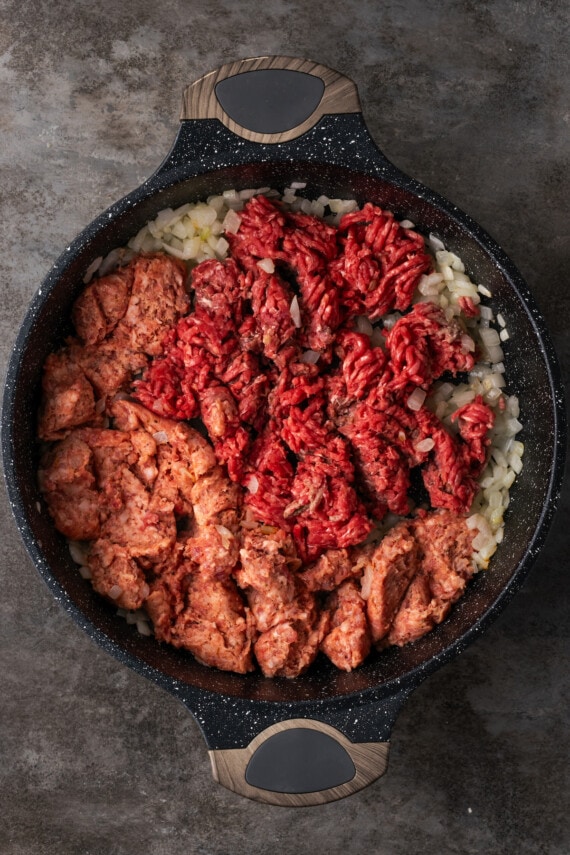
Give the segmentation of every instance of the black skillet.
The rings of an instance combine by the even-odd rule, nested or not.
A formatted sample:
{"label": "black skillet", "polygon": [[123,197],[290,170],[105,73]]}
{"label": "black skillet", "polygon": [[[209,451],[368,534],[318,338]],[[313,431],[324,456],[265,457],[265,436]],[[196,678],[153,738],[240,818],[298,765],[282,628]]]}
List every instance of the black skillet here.
{"label": "black skillet", "polygon": [[[485,629],[520,586],[544,540],[554,512],[563,474],[565,421],[561,382],[555,354],[534,300],[513,264],[481,228],[453,205],[397,170],[378,150],[364,123],[355,84],[332,70],[310,61],[285,57],[259,57],[228,64],[198,80],[185,91],[179,133],[165,161],[145,183],[105,211],[78,236],[57,261],[35,295],[18,336],[8,370],[3,406],[2,443],[6,482],[16,521],[30,556],[55,597],[87,633],[106,650],[180,699],[199,722],[209,749],[215,780],[249,798],[280,805],[311,805],[339,799],[362,788],[385,773],[391,729],[404,700],[430,673],[461,651]],[[423,233],[433,232],[464,260],[469,274],[492,291],[491,305],[506,317],[511,337],[504,346],[511,392],[519,396],[524,430],[524,469],[512,489],[503,542],[486,572],[479,573],[448,619],[428,636],[402,649],[389,649],[348,675],[320,660],[307,675],[291,680],[235,675],[202,667],[188,655],[136,633],[79,575],[62,537],[55,532],[37,489],[35,425],[42,362],[66,333],[71,305],[93,260],[122,245],[160,210],[231,188],[272,187],[282,190],[293,182],[306,182],[306,195],[367,199],[413,221]]]}

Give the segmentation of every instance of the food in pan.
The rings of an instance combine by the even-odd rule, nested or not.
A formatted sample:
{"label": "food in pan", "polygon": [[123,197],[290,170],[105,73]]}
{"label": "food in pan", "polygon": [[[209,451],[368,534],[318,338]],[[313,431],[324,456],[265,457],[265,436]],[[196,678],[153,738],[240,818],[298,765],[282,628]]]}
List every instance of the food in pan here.
{"label": "food in pan", "polygon": [[123,248],[94,264],[72,311],[74,334],[45,362],[38,434],[44,444],[39,483],[57,529],[72,542],[73,553],[96,590],[157,639],[187,649],[202,663],[242,674],[259,667],[264,675],[294,677],[307,670],[320,651],[344,671],[360,666],[372,650],[415,641],[443,620],[476,571],[485,567],[501,539],[509,489],[523,463],[517,400],[506,393],[501,343],[508,335],[505,322],[480,301],[486,287],[471,282],[460,260],[431,235],[426,241],[413,227],[374,205],[298,197],[293,187],[279,199],[269,192],[228,193],[160,215]]}

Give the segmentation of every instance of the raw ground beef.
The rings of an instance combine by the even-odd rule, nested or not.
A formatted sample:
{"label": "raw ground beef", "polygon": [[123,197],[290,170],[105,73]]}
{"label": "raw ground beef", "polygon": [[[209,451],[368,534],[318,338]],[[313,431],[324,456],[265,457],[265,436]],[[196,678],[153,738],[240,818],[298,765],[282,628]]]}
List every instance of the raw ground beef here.
{"label": "raw ground beef", "polygon": [[[475,361],[472,344],[457,321],[449,322],[436,303],[411,303],[419,278],[433,266],[420,235],[399,225],[392,214],[370,204],[343,217],[337,229],[312,215],[287,212],[280,204],[261,195],[253,197],[242,211],[239,229],[229,237],[230,259],[202,261],[192,272],[193,309],[172,328],[160,354],[152,362],[136,385],[136,398],[156,413],[173,419],[202,419],[219,462],[226,465],[230,478],[246,489],[245,501],[256,519],[290,532],[304,561],[315,560],[324,550],[359,544],[386,513],[409,514],[412,470],[418,468],[431,506],[466,513],[477,488],[476,479],[484,462],[487,432],[493,421],[492,412],[480,399],[458,416],[459,433],[451,434],[426,408],[413,409],[407,404],[416,389],[428,393],[436,378],[471,370]],[[379,344],[357,329],[356,319],[363,314],[375,321],[391,311],[402,314]]]}

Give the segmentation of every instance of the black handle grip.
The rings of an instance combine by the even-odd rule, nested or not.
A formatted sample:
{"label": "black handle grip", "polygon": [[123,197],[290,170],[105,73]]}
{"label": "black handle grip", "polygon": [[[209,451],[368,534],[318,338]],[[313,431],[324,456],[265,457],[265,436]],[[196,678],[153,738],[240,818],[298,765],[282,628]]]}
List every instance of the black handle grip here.
{"label": "black handle grip", "polygon": [[356,768],[350,755],[338,740],[323,731],[304,726],[294,726],[289,729],[279,731],[266,739],[255,751],[248,762],[245,772],[245,780],[251,786],[275,792],[304,794],[325,790],[345,784],[352,780],[356,774]]}
{"label": "black handle grip", "polygon": [[215,87],[215,95],[220,105],[230,120],[247,130],[255,133],[272,135],[287,132],[305,123],[319,106],[325,89],[324,81],[315,75],[289,69],[257,69],[220,80]]}

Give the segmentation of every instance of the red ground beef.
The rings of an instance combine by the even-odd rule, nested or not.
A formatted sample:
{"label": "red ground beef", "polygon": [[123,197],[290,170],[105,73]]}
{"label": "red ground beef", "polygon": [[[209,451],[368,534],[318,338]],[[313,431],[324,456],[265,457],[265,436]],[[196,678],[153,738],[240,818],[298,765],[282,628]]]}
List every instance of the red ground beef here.
{"label": "red ground beef", "polygon": [[[392,214],[370,204],[343,217],[337,229],[310,215],[288,212],[278,203],[258,195],[245,204],[237,234],[228,236],[231,258],[201,262],[192,272],[193,306],[166,337],[162,350],[136,384],[136,395],[143,404],[159,415],[180,419],[201,418],[220,462],[226,465],[230,478],[246,488],[245,502],[258,520],[290,532],[304,562],[314,560],[328,549],[359,544],[387,512],[409,514],[412,470],[418,468],[432,507],[467,513],[477,488],[476,479],[484,464],[493,412],[479,399],[456,412],[458,432],[452,435],[425,406],[414,412],[405,403],[417,387],[428,393],[436,378],[470,370],[475,361],[460,324],[448,322],[439,306],[428,302],[411,305],[419,278],[433,266],[420,235],[399,225]],[[374,322],[393,310],[402,314],[379,347],[355,328],[355,316],[366,315]],[[429,437],[434,443],[429,451],[417,451],[418,444]],[[270,273],[258,264],[270,258],[275,269]]]}

